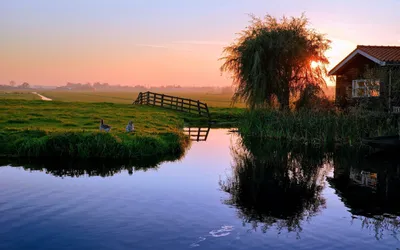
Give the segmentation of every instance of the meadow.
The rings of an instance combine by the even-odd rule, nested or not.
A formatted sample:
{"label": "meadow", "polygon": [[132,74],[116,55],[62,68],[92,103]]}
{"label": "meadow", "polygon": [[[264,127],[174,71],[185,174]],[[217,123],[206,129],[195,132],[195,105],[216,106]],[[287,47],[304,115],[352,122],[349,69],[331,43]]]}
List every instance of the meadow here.
{"label": "meadow", "polygon": [[3,99],[8,99],[27,100],[40,100],[41,98],[30,91],[23,90],[13,91],[15,90],[11,91],[0,90],[0,100]]}
{"label": "meadow", "polygon": [[[244,103],[238,103],[232,106],[231,103],[231,94],[197,93],[199,92],[167,92],[165,94],[198,100],[204,102],[208,105],[213,123],[218,123],[220,127],[228,127],[237,123],[241,114],[243,113],[245,105]],[[133,101],[137,98],[139,92],[98,91],[96,92],[82,91],[36,90],[36,92],[56,102],[81,103],[107,103],[131,105]],[[14,99],[23,100],[40,100],[40,97],[32,93],[33,91],[24,90],[22,91],[18,91],[0,92],[0,100],[5,99],[10,100]],[[207,120],[201,118],[193,115],[181,114],[180,119],[197,126],[204,126]],[[143,112],[150,114],[147,110]]]}
{"label": "meadow", "polygon": [[[105,123],[113,126],[110,135],[100,134],[102,136],[111,136],[118,142],[126,144],[136,140],[136,146],[128,150],[120,150],[123,157],[137,157],[141,155],[161,154],[175,152],[183,152],[188,143],[182,133],[183,126],[202,127],[209,126],[208,119],[196,115],[148,106],[132,105],[137,96],[138,92],[88,92],[48,90],[36,92],[54,100],[52,101],[41,101],[39,97],[29,92],[0,93],[0,126],[3,142],[6,143],[7,135],[24,131],[44,131],[48,134],[77,133],[98,135],[100,119],[104,119]],[[385,113],[356,109],[350,112],[340,112],[336,110],[315,111],[303,110],[296,112],[282,112],[270,109],[251,111],[245,109],[243,102],[231,107],[231,95],[227,94],[195,93],[196,92],[178,93],[167,92],[168,94],[202,101],[208,104],[211,116],[211,124],[215,127],[238,127],[242,134],[262,138],[289,141],[317,145],[360,145],[362,137],[369,136],[391,135],[399,133],[396,118]],[[127,135],[124,130],[129,120],[133,120],[137,132],[133,135]],[[85,157],[89,155],[115,157],[121,153],[105,153],[82,153]],[[38,155],[43,154],[22,151],[16,155]],[[154,140],[153,144],[138,142],[143,138]]]}
{"label": "meadow", "polygon": [[[189,139],[183,134],[182,127],[187,126],[208,126],[208,119],[196,115],[148,106],[132,105],[138,93],[132,92],[88,92],[66,91],[35,91],[40,94],[53,100],[51,101],[42,101],[38,96],[26,90],[0,93],[0,154],[4,156],[30,157],[53,156],[80,158],[142,158],[154,155],[162,158],[174,156],[181,157],[190,144]],[[230,108],[230,95],[213,95],[194,93],[185,93],[180,96],[211,102],[210,110],[214,123],[219,123],[215,126],[231,126],[232,122],[238,121],[243,108]],[[112,127],[110,133],[99,132],[100,119]],[[136,133],[130,134],[125,132],[125,127],[131,119],[134,123]]]}
{"label": "meadow", "polygon": [[[190,143],[180,130],[183,126],[183,120],[180,114],[165,110],[144,106],[108,103],[90,103],[8,99],[0,99],[0,153],[4,156],[36,157],[45,156],[60,156],[82,158],[102,157],[109,158],[136,158],[154,155],[162,156],[171,155],[182,155]],[[100,119],[104,119],[106,123],[112,126],[110,133],[99,132]],[[125,127],[130,119],[134,121],[136,132],[132,134],[125,133]]]}
{"label": "meadow", "polygon": [[[89,92],[91,91],[69,91],[47,90],[37,91],[37,92],[43,95],[56,101],[71,102],[106,102],[124,104],[131,104],[138,96],[139,92],[135,92],[103,91]],[[207,103],[209,107],[220,108],[226,108],[231,107],[231,94],[213,93],[184,92],[176,92],[166,91],[162,93],[174,96],[177,96],[190,99],[197,100]],[[238,103],[233,106],[240,109],[245,107],[244,103]]]}

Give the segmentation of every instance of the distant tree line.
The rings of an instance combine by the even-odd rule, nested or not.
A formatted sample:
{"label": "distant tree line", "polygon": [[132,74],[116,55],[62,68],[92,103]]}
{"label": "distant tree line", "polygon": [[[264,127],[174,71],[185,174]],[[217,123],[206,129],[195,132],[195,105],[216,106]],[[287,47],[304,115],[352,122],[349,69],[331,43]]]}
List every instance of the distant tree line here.
{"label": "distant tree line", "polygon": [[0,85],[0,89],[29,89],[31,88],[30,84],[28,82],[24,82],[19,85],[14,81],[12,81],[14,80],[10,81],[8,85]]}

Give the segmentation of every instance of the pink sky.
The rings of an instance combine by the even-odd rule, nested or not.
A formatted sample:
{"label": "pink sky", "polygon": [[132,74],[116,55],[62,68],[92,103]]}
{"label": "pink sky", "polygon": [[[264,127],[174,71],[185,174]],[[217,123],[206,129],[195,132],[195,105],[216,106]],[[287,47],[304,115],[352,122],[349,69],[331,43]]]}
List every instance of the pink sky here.
{"label": "pink sky", "polygon": [[311,22],[313,27],[326,34],[332,41],[332,48],[327,54],[331,60],[330,68],[355,48],[356,44],[373,45],[400,45],[400,16],[397,12],[400,8],[400,0],[387,0],[371,2],[367,5],[364,1],[339,0],[334,3],[329,1],[306,1],[284,0],[279,2],[262,0],[222,0],[217,2],[209,0],[187,1],[180,0],[162,1],[101,1],[87,0],[57,1],[45,0],[35,1],[0,1],[0,14],[3,18],[0,22],[0,84],[8,84],[12,79],[18,83],[26,81],[35,85],[62,85],[68,82],[107,82],[111,84],[134,85],[161,85],[178,84],[184,86],[226,86],[232,84],[227,75],[221,75],[219,68],[222,62],[217,59],[221,57],[223,47],[232,42],[238,32],[246,26],[249,20],[248,13],[253,13],[261,17],[268,13],[275,16],[299,16],[304,12]]}

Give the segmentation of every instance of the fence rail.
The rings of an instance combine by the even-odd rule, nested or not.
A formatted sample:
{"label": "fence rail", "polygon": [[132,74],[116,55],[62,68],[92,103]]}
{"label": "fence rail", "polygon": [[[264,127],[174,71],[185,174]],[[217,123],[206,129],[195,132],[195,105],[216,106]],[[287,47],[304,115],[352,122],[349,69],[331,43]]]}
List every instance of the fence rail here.
{"label": "fence rail", "polygon": [[210,116],[207,104],[199,101],[200,100],[195,100],[168,95],[151,92],[140,92],[137,98],[133,103],[134,104],[156,106],[170,109],[183,112],[194,113],[210,118]]}

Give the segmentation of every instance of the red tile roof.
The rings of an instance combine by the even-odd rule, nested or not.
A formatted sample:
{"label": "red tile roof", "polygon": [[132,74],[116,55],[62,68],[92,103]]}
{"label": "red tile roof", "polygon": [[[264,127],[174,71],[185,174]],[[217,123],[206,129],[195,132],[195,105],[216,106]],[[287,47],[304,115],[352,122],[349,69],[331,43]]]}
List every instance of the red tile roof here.
{"label": "red tile roof", "polygon": [[372,46],[358,45],[357,48],[358,49],[381,61],[383,62],[390,63],[400,63],[400,46]]}
{"label": "red tile roof", "polygon": [[396,65],[400,65],[400,46],[376,46],[358,45],[356,49],[352,52],[333,68],[329,71],[329,75],[336,75],[340,70],[343,67],[353,58],[357,55],[361,55],[369,59],[382,66],[391,64]]}

